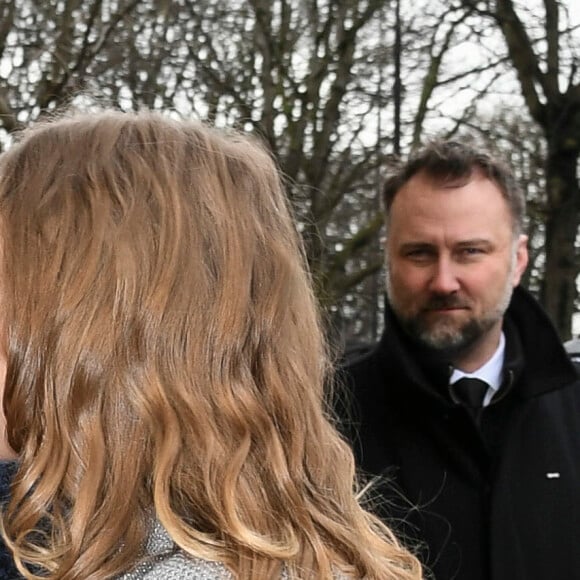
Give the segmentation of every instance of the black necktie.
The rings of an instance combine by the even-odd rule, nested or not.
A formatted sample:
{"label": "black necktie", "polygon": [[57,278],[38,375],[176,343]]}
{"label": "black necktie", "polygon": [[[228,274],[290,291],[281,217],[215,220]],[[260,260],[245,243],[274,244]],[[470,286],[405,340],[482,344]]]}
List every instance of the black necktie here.
{"label": "black necktie", "polygon": [[473,417],[475,424],[479,427],[481,424],[481,418],[484,398],[489,386],[486,382],[477,378],[468,377],[464,377],[449,386],[449,391],[453,401],[464,406],[469,413]]}
{"label": "black necktie", "polygon": [[489,386],[486,382],[477,378],[468,377],[464,377],[449,386],[451,397],[455,402],[464,406],[470,409],[477,409],[482,407],[484,398]]}

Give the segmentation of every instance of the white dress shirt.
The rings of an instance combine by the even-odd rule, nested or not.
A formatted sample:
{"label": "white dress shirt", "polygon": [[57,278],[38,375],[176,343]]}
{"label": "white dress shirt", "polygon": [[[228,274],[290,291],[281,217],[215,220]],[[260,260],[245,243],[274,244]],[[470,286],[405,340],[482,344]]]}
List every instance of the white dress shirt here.
{"label": "white dress shirt", "polygon": [[501,386],[503,378],[503,369],[505,354],[505,337],[502,331],[500,338],[499,344],[496,350],[490,359],[479,368],[469,374],[455,368],[450,378],[450,384],[453,384],[463,377],[477,378],[487,383],[489,386],[483,400],[483,407],[488,406],[494,396]]}

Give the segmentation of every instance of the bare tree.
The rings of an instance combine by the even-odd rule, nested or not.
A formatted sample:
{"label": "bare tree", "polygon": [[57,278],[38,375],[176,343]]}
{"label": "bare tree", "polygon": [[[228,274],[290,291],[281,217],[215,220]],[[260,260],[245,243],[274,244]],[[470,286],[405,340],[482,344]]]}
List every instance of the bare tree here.
{"label": "bare tree", "polygon": [[61,2],[48,2],[25,0],[1,0],[0,5],[0,124],[0,133],[4,134],[2,142],[6,143],[6,134],[15,131],[36,118],[43,112],[57,108],[67,102],[93,79],[97,79],[103,71],[117,68],[119,60],[115,58],[116,36],[119,30],[129,26],[137,5],[137,0],[121,0],[115,3],[105,0],[65,0]]}
{"label": "bare tree", "polygon": [[[486,82],[480,83],[471,65],[453,66],[447,53],[478,30],[472,16],[442,1],[340,0],[139,0],[0,0],[0,143],[9,144],[9,134],[46,113],[72,101],[101,102],[124,109],[161,108],[183,116],[194,116],[254,133],[270,147],[286,177],[288,194],[297,214],[320,299],[347,335],[371,338],[377,333],[382,258],[378,237],[382,222],[377,198],[383,175],[384,156],[396,150],[395,141],[403,150],[420,139],[426,125],[443,115],[438,104],[450,95],[471,94],[465,105],[456,110],[455,125],[473,113],[473,103],[486,90]],[[395,86],[399,94],[394,105],[391,96]],[[476,72],[492,67],[484,62]],[[400,57],[393,61],[395,47]],[[399,136],[393,141],[395,125]]]}
{"label": "bare tree", "polygon": [[[385,95],[377,102],[370,88],[378,69],[375,61],[379,45],[382,62],[388,61],[388,49],[377,34],[379,13],[389,7],[389,0],[347,0],[340,2],[289,0],[264,1],[186,0],[0,0],[0,142],[6,147],[10,134],[47,113],[71,102],[98,102],[124,109],[163,108],[181,115],[192,115],[255,133],[270,146],[286,177],[289,195],[300,221],[310,263],[322,302],[329,307],[368,274],[377,270],[381,261],[351,260],[379,229],[380,220],[376,219],[376,188],[368,182],[380,163],[381,149],[376,146],[374,125],[378,109],[389,101]],[[340,223],[347,207],[356,206],[356,218]],[[372,206],[372,217],[364,205]]]}

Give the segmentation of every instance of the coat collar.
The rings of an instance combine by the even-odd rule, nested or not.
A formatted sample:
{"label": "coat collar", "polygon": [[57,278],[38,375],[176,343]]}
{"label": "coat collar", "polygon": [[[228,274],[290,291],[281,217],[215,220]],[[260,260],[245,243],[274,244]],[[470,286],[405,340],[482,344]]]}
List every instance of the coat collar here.
{"label": "coat collar", "polygon": [[[504,318],[503,330],[506,336],[506,357],[504,365],[504,372],[507,389],[502,393],[513,392],[522,398],[531,398],[553,390],[562,388],[577,380],[578,376],[549,318],[529,292],[518,286],[514,291],[509,307]],[[376,349],[386,377],[394,377],[388,381],[396,389],[401,389],[401,395],[416,397],[419,393],[432,400],[447,405],[451,404],[447,391],[450,369],[450,363],[429,350],[414,343],[405,335],[388,304],[385,315],[385,331]],[[405,377],[405,381],[399,381],[396,377]],[[499,401],[503,398],[500,390]],[[410,382],[413,392],[409,392]]]}

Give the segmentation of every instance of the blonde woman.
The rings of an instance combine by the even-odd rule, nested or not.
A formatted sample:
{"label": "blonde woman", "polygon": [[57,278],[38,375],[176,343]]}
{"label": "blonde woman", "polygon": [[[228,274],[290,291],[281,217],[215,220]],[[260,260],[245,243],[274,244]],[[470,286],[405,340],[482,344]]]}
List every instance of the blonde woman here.
{"label": "blonde woman", "polygon": [[0,205],[2,345],[7,367],[3,398],[7,427],[4,457],[17,456],[9,502],[3,510],[3,536],[22,576],[65,580],[150,579],[328,579],[332,578],[419,579],[420,565],[375,518],[363,511],[355,499],[353,458],[323,412],[323,390],[328,366],[319,321],[301,249],[274,162],[258,145],[238,135],[225,134],[195,122],[171,120],[158,114],[103,112],[66,117],[28,131],[0,160]]}

